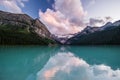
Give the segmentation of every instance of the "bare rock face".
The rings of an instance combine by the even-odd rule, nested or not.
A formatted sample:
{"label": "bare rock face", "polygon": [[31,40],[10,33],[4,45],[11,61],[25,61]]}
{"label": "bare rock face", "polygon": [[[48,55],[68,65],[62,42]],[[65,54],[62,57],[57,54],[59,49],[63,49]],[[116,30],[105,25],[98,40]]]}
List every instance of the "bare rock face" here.
{"label": "bare rock face", "polygon": [[51,33],[50,33],[42,22],[41,23],[39,19],[35,19],[33,25],[34,27],[32,28],[34,28],[36,33],[37,33],[41,36],[50,38],[51,37]]}
{"label": "bare rock face", "polygon": [[29,16],[25,14],[15,14],[7,12],[0,11],[0,25],[8,25],[17,26],[21,28],[27,28],[32,31],[34,32],[34,31],[38,34],[40,35],[38,36],[45,37],[49,37],[50,38],[51,33],[47,30],[46,26],[41,22],[40,21],[39,19],[34,19],[36,20],[33,19]]}
{"label": "bare rock face", "polygon": [[7,12],[0,11],[0,19],[1,25],[6,24],[16,25],[20,24],[22,24],[18,26],[21,26],[23,24],[27,25],[31,25],[31,21],[34,20],[32,18],[25,14],[15,14]]}
{"label": "bare rock face", "polygon": [[0,12],[0,30],[5,31],[19,32],[26,33],[30,33],[35,34],[41,38],[39,39],[43,38],[42,39],[46,38],[44,39],[48,39],[52,40],[51,35],[51,34],[43,23],[38,19],[34,19],[29,16],[25,14],[17,14],[1,11]]}

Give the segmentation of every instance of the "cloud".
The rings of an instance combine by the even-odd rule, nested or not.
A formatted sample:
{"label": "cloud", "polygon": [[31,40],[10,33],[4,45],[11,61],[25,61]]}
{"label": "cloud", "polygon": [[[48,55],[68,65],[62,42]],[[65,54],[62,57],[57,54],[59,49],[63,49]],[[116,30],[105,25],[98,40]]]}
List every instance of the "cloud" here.
{"label": "cloud", "polygon": [[99,27],[104,25],[108,22],[111,22],[112,20],[112,18],[108,16],[109,17],[99,18],[90,18],[88,25],[94,27]]}
{"label": "cloud", "polygon": [[105,17],[106,22],[109,22],[113,20],[110,16],[106,16],[108,17]]}
{"label": "cloud", "polygon": [[89,4],[88,5],[89,8],[90,6],[95,4],[96,0],[90,0]]}
{"label": "cloud", "polygon": [[71,34],[76,33],[82,29],[83,29],[84,25],[85,26],[83,21],[85,16],[86,16],[87,12],[86,14],[86,11],[83,10],[82,3],[81,4],[80,0],[55,0],[55,3],[53,5],[54,10],[48,9],[47,8],[46,12],[42,12],[41,9],[39,12],[40,20],[47,26],[51,33],[56,34]]}
{"label": "cloud", "polygon": [[25,6],[24,3],[25,2],[29,1],[27,0],[0,0],[0,6],[4,7],[5,9],[5,11],[16,13],[22,13],[22,9],[20,8]]}
{"label": "cloud", "polygon": [[68,52],[69,53],[59,53],[49,59],[49,60],[42,70],[40,70],[37,74],[37,80],[120,80],[120,71],[119,69],[115,70],[111,69],[111,67],[109,66],[103,65],[105,64],[97,65],[91,65],[89,64],[85,61],[84,60],[74,56],[72,53]]}
{"label": "cloud", "polygon": [[96,4],[97,0],[82,0],[83,4],[84,7],[89,10],[90,8],[91,10],[92,6],[94,6]]}

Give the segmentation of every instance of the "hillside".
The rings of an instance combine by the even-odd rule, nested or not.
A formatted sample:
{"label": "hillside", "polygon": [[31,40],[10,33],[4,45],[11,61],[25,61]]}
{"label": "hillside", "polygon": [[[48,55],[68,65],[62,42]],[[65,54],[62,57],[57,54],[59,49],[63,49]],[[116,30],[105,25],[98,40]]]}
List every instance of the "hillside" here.
{"label": "hillside", "polygon": [[78,33],[78,34],[71,38],[67,40],[65,44],[80,45],[90,45],[88,44],[93,45],[104,45],[105,44],[110,45],[108,44],[113,45],[113,44],[116,45],[120,44],[120,24],[117,23],[120,23],[120,21],[116,21],[116,22],[110,25],[106,24],[106,25],[99,28],[95,28],[95,27],[88,28],[88,27],[83,30],[83,31]]}
{"label": "hillside", "polygon": [[17,14],[6,12],[0,11],[0,44],[33,44],[44,45],[53,44],[54,42],[54,40],[52,40],[51,35],[51,34],[43,23],[38,20],[40,19],[33,19],[29,16],[25,14]]}

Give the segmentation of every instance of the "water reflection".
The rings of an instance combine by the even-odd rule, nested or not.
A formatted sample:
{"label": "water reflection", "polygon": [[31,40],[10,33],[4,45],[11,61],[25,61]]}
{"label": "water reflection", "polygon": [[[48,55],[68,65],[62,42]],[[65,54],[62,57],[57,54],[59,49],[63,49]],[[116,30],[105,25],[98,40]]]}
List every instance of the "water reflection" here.
{"label": "water reflection", "polygon": [[120,71],[119,69],[115,70],[111,69],[111,67],[103,64],[97,65],[91,65],[86,62],[86,61],[81,58],[75,56],[73,53],[69,52],[58,52],[58,53],[51,57],[47,63],[37,74],[37,80],[120,80]]}
{"label": "water reflection", "polygon": [[74,55],[79,57],[80,58],[84,59],[87,63],[93,65],[94,64],[101,65],[99,64],[104,64],[110,66],[111,66],[112,69],[115,69],[120,68],[120,46],[86,46],[88,47],[84,46],[73,46],[65,48],[68,50],[66,51],[69,51],[73,53],[74,53]]}
{"label": "water reflection", "polygon": [[49,60],[50,56],[54,55],[54,53],[56,49],[53,47],[54,48],[43,46],[0,46],[0,80],[36,80],[36,74],[39,70],[43,68],[43,67],[47,62]]}
{"label": "water reflection", "polygon": [[60,46],[56,47],[38,46],[11,46],[3,47],[5,46],[0,46],[0,80],[120,80],[120,69],[119,71],[120,65],[119,63],[120,59],[120,47],[107,47],[109,46],[103,47],[104,46],[100,47],[78,46],[73,46],[69,47],[65,46],[66,47]]}

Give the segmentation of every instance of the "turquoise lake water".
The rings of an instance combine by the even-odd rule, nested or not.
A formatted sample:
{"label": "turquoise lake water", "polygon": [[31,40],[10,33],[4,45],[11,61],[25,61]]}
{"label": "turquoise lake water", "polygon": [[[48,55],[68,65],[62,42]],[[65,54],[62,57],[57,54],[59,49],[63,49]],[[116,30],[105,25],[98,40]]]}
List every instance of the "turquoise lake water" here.
{"label": "turquoise lake water", "polygon": [[119,71],[120,65],[120,46],[58,46],[54,47],[42,46],[0,46],[0,80],[120,80],[120,69]]}

